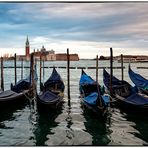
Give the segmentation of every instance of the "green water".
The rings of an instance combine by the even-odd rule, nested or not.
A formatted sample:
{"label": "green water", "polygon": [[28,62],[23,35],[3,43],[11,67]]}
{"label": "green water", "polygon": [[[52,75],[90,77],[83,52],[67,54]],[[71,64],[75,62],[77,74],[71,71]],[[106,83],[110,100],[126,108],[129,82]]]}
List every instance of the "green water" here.
{"label": "green water", "polygon": [[[102,119],[98,117],[90,111],[84,109],[80,102],[79,93],[79,81],[81,70],[77,69],[70,69],[70,88],[71,104],[72,105],[68,106],[67,95],[67,70],[63,69],[57,68],[57,70],[61,75],[64,81],[66,88],[65,87],[64,103],[61,109],[56,112],[51,112],[44,114],[38,113],[36,106],[36,102],[33,106],[29,102],[21,106],[13,106],[0,110],[0,146],[51,146],[56,145],[60,146],[73,145],[139,145],[148,145],[148,116],[143,115],[134,113],[128,113],[118,108],[110,108],[110,113],[106,118]],[[10,88],[10,83],[13,82],[14,84],[14,74],[13,69],[8,69],[4,69],[5,80],[5,90]],[[148,74],[147,69],[137,69],[136,66],[147,66],[147,63],[137,63],[131,65],[134,71],[136,71],[140,73],[148,79]],[[71,66],[95,66],[95,61],[88,61],[79,61],[71,62]],[[50,61],[49,62],[45,62],[45,66],[66,66],[66,62]],[[46,81],[53,70],[49,68],[45,69],[43,81]],[[128,64],[125,64],[124,77],[127,81],[132,84],[128,76],[127,69]],[[86,72],[92,76],[95,80],[95,69],[86,69]],[[121,78],[121,69],[115,69],[113,74],[120,78]],[[109,66],[109,61],[100,61],[98,66]],[[102,86],[103,83],[102,78],[102,69],[99,69],[99,82]],[[18,78],[17,76],[18,81],[21,77],[21,70],[18,68],[17,72]],[[29,69],[24,69],[24,78],[29,74]],[[3,63],[6,65],[13,65],[12,61]],[[114,66],[120,66],[120,63],[114,62]],[[37,63],[38,71],[39,76],[39,63]],[[18,66],[22,63],[17,62]],[[29,65],[28,62],[23,65]],[[39,84],[38,89],[39,91]]]}

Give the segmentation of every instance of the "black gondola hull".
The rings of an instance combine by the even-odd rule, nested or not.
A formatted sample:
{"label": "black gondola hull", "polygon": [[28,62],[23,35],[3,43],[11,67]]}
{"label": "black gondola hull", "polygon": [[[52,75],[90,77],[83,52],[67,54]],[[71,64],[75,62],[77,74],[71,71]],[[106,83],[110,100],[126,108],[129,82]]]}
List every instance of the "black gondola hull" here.
{"label": "black gondola hull", "polygon": [[116,96],[117,101],[116,104],[116,105],[122,109],[123,111],[127,112],[131,112],[136,113],[134,112],[139,113],[148,113],[148,104],[142,105],[138,105],[130,103],[128,103],[120,98],[123,98],[120,96]]}
{"label": "black gondola hull", "polygon": [[40,92],[41,93],[37,94],[37,106],[39,111],[46,111],[53,110],[57,109],[56,110],[60,108],[60,107],[64,101],[63,100],[63,94],[65,86],[63,81],[61,77],[58,72],[57,72],[55,68],[54,67],[51,75],[48,79],[44,84],[42,82],[40,85]]}
{"label": "black gondola hull", "polygon": [[[124,81],[122,81],[118,79],[114,76],[112,77],[113,81],[112,85],[113,95],[116,99],[116,101],[115,105],[116,105],[129,112],[135,111],[138,112],[148,112],[148,97],[145,95],[141,93],[138,93],[135,87],[132,87],[128,82]],[[109,90],[109,87],[110,75],[104,68],[103,75],[103,79],[104,83],[108,90]]]}
{"label": "black gondola hull", "polygon": [[27,102],[27,100],[28,100],[24,94],[25,93],[17,93],[10,90],[6,90],[8,91],[1,92],[0,95],[0,107],[2,108],[9,107],[10,106],[19,104]]}
{"label": "black gondola hull", "polygon": [[[37,95],[37,106],[39,111],[43,111],[54,110],[58,109],[61,105],[62,107],[62,105],[64,101],[63,102],[63,97],[58,96],[54,94],[52,95],[56,98],[54,98],[51,100],[50,96],[46,98],[46,101],[44,101],[45,97],[43,96],[44,94],[40,95]],[[48,93],[52,94],[52,92],[46,92],[44,93]]]}

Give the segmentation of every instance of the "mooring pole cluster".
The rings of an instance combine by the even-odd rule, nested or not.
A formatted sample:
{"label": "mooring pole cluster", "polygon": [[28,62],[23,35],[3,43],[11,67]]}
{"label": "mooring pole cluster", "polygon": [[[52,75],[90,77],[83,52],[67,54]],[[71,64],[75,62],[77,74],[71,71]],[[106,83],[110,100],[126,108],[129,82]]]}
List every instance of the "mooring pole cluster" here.
{"label": "mooring pole cluster", "polygon": [[[70,57],[69,50],[67,47],[67,90],[68,102],[70,105],[70,67],[71,69],[70,64]],[[31,54],[30,63],[30,81],[32,85],[31,88],[32,86],[32,94],[34,97],[35,93],[34,91],[35,89],[34,72],[34,53]],[[109,92],[110,90],[110,95],[111,97],[113,92],[112,87],[113,71],[113,50],[114,49],[110,48],[110,68],[109,66],[110,70],[110,85]],[[45,73],[44,68],[44,58],[43,60],[41,54],[40,56],[40,85],[41,87],[42,79],[42,75],[43,77],[43,81],[44,81],[44,77]],[[3,67],[4,69],[3,61],[3,57],[1,57],[1,90],[4,90],[4,76]],[[17,65],[16,63],[17,57],[15,52],[14,57],[14,76],[15,86],[17,82]],[[124,73],[123,58],[123,54],[121,54],[121,78],[122,82],[124,78]],[[94,67],[96,70],[96,82],[98,82],[98,68],[99,70],[98,63],[98,55],[96,55],[96,66]],[[23,57],[21,60],[21,79],[23,79],[23,67],[24,69],[23,62]],[[43,76],[42,74],[42,67],[43,69]],[[43,63],[43,67],[42,65]]]}

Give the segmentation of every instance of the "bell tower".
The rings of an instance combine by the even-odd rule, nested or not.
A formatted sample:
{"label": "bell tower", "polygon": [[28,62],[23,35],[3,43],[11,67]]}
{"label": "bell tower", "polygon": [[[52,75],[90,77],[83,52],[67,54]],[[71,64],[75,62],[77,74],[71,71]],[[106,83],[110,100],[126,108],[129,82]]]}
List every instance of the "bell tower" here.
{"label": "bell tower", "polygon": [[27,36],[25,48],[26,48],[26,57],[29,57],[30,51],[30,47],[29,43],[28,36]]}

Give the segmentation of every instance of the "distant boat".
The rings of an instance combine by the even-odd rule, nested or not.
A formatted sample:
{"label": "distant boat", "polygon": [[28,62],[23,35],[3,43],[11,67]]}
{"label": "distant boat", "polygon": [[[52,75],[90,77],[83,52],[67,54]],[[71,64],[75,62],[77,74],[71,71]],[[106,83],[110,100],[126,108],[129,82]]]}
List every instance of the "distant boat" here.
{"label": "distant boat", "polygon": [[101,90],[99,84],[96,82],[89,76],[85,73],[83,69],[82,70],[81,76],[80,79],[79,86],[81,97],[81,101],[83,105],[84,103],[84,107],[85,105],[86,107],[99,115],[104,115],[106,112],[108,107],[109,101],[109,96],[106,96],[101,93]]}
{"label": "distant boat", "polygon": [[44,110],[57,109],[63,102],[63,94],[65,86],[63,81],[61,77],[58,72],[57,72],[55,68],[54,67],[51,75],[47,81],[43,84],[39,84],[41,85],[41,90],[39,94],[37,96],[37,103],[39,110]]}
{"label": "distant boat", "polygon": [[144,93],[148,95],[148,79],[145,78],[139,74],[134,72],[131,68],[129,64],[129,69],[128,70],[129,76],[132,81],[138,89],[139,89]]}
{"label": "distant boat", "polygon": [[[137,91],[134,86],[133,88],[128,82],[124,81],[122,81],[118,79],[114,76],[113,75],[112,81],[112,85],[113,95],[116,99],[119,104],[120,102],[120,105],[128,110],[128,109],[130,110],[134,109],[138,111],[148,111],[148,96],[140,93],[137,93]],[[108,90],[110,89],[110,75],[104,68],[103,73],[103,79],[104,83]]]}

